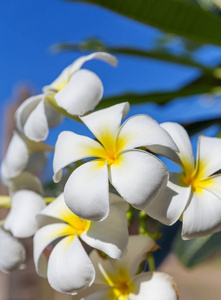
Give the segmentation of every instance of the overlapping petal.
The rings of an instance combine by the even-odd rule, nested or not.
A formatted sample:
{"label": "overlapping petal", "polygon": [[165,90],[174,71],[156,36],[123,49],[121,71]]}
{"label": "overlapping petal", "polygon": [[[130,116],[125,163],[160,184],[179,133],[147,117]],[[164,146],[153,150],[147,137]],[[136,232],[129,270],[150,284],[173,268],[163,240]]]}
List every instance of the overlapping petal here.
{"label": "overlapping petal", "polygon": [[95,275],[94,267],[79,240],[77,236],[69,236],[62,239],[54,248],[49,258],[48,265],[48,270],[47,274],[48,280],[51,286],[56,290],[60,292],[74,294],[87,287],[91,285],[94,279]]}
{"label": "overlapping petal", "polygon": [[31,140],[38,142],[46,139],[48,135],[49,131],[49,124],[54,126],[60,123],[61,119],[61,117],[59,113],[54,110],[46,103],[46,100],[45,95],[35,108],[30,113],[24,125],[24,132],[25,136],[29,138]]}
{"label": "overlapping petal", "polygon": [[19,131],[23,132],[24,130],[24,126],[28,118],[31,113],[43,99],[44,95],[42,94],[34,96],[33,96],[25,100],[18,108],[15,113],[15,115],[16,125]]}
{"label": "overlapping petal", "polygon": [[116,139],[120,126],[122,120],[127,114],[129,110],[129,103],[125,102],[126,103],[121,103],[93,113],[87,116],[81,117],[81,119],[94,135],[103,145],[106,149],[108,153],[110,148],[112,148],[111,149],[115,147]]}
{"label": "overlapping petal", "polygon": [[53,178],[55,182],[61,181],[62,173],[62,168],[78,160],[90,157],[100,157],[101,155],[105,156],[105,152],[102,146],[97,142],[87,137],[76,134],[72,132],[67,131],[63,131],[58,137],[55,147],[55,151],[53,163],[54,176]]}
{"label": "overlapping petal", "polygon": [[117,140],[119,150],[125,149],[123,150],[131,149],[143,146],[149,147],[150,146],[157,146],[168,147],[174,151],[178,151],[177,147],[167,131],[162,128],[154,119],[147,115],[136,115],[126,120],[120,129]]}
{"label": "overlapping petal", "polygon": [[139,275],[134,278],[133,283],[135,286],[135,291],[128,296],[128,300],[144,300],[148,299],[161,300],[178,300],[179,298],[178,292],[176,284],[172,278],[168,274],[157,272],[146,272],[148,273],[143,273]]}
{"label": "overlapping petal", "polygon": [[174,161],[182,166],[185,172],[192,173],[194,169],[194,158],[193,154],[192,147],[189,137],[186,131],[180,124],[171,122],[166,122],[161,124],[161,127],[165,129],[170,135],[176,144],[179,150],[179,152],[175,154],[175,153],[170,152],[169,155],[165,155]]}
{"label": "overlapping petal", "polygon": [[58,105],[64,109],[69,113],[73,115],[78,115],[80,116],[85,114],[85,113],[94,109],[101,99],[103,95],[103,86],[101,81],[98,76],[94,73],[88,70],[79,70],[73,74],[68,83],[63,89],[56,93],[54,97]]}
{"label": "overlapping petal", "polygon": [[38,222],[40,225],[41,226],[50,224],[51,222],[55,223],[60,221],[69,223],[68,222],[73,216],[73,212],[69,209],[65,203],[63,193],[62,193],[53,201],[43,209],[37,217]]}
{"label": "overlapping petal", "polygon": [[192,197],[186,209],[183,214],[183,218],[182,237],[183,239],[187,239],[194,238],[206,235],[221,230],[221,200],[212,193],[204,189],[198,189],[197,193],[193,193]]}
{"label": "overlapping petal", "polygon": [[126,212],[129,208],[129,204],[126,202],[119,196],[113,193],[110,193],[109,195],[109,199],[110,205],[113,205],[121,209]]}
{"label": "overlapping petal", "polygon": [[158,247],[153,239],[150,238],[146,236],[131,235],[129,239],[128,247],[126,256],[122,259],[117,262],[118,268],[118,269],[122,267],[127,269],[129,275],[132,277],[138,272],[138,269],[143,260],[145,259],[148,253],[157,249]]}
{"label": "overlapping petal", "polygon": [[24,264],[25,256],[26,256],[24,247],[17,239],[10,235],[10,234],[0,227],[0,270],[3,272],[8,273],[15,270],[24,268]]}
{"label": "overlapping petal", "polygon": [[65,201],[68,207],[77,215],[82,218],[97,221],[106,218],[109,212],[108,173],[107,166],[104,161],[100,160],[95,160],[86,163],[75,170],[70,176],[65,186],[64,191],[64,195]]}
{"label": "overlapping petal", "polygon": [[221,139],[219,138],[202,136],[202,134],[199,138],[198,142],[197,161],[197,172],[199,173],[201,178],[204,179],[221,169]]}
{"label": "overlapping petal", "polygon": [[52,242],[61,237],[67,236],[71,234],[71,235],[75,235],[74,234],[73,228],[69,225],[62,222],[62,223],[57,222],[56,224],[51,224],[43,227],[39,229],[36,233],[34,237],[34,261],[36,270],[39,275],[46,278],[47,274],[48,258],[45,253],[44,251]]}
{"label": "overlapping petal", "polygon": [[156,219],[162,223],[167,225],[171,225],[175,223],[180,217],[186,206],[190,196],[191,192],[191,188],[188,186],[186,187],[181,184],[180,179],[180,174],[170,173],[170,178],[168,182],[167,187],[161,191],[161,192],[158,196],[151,204],[147,206],[144,210],[150,217]]}
{"label": "overlapping petal", "polygon": [[110,180],[112,184],[123,198],[136,208],[141,209],[145,208],[147,204],[152,202],[154,199],[167,184],[168,177],[168,173],[166,168],[162,162],[157,158],[150,154],[140,150],[129,150],[121,153],[115,163],[110,166]]}
{"label": "overlapping petal", "polygon": [[153,251],[156,246],[155,242],[146,236],[130,236],[128,247],[128,251],[125,257],[121,260],[106,259],[99,255],[96,251],[92,251],[90,257],[95,267],[96,277],[93,285],[89,289],[84,291],[77,296],[77,299],[94,300],[100,300],[105,299],[109,300],[120,299],[129,299],[133,300],[137,299],[141,300],[152,299],[160,300],[164,299],[169,300],[178,300],[179,296],[178,295],[177,287],[173,279],[167,274],[156,272],[147,272],[136,275],[140,264],[145,258],[148,251]]}
{"label": "overlapping petal", "polygon": [[26,238],[32,236],[36,231],[38,227],[36,219],[36,215],[45,207],[45,203],[42,197],[38,194],[32,191],[26,190],[20,190],[15,193],[12,197],[11,202],[11,209],[6,219],[4,226],[5,230],[10,230],[15,237],[20,238]]}
{"label": "overlapping petal", "polygon": [[127,219],[124,211],[118,207],[111,205],[109,214],[106,219],[101,222],[92,222],[88,230],[81,235],[81,239],[86,243],[92,247],[98,249],[102,251],[111,257],[117,259],[121,258],[125,253],[128,242],[128,238]]}
{"label": "overlapping petal", "polygon": [[209,191],[209,192],[214,194],[217,198],[221,199],[221,175],[214,175],[209,177],[209,180],[203,181],[201,182],[203,183],[202,188],[203,188]]}

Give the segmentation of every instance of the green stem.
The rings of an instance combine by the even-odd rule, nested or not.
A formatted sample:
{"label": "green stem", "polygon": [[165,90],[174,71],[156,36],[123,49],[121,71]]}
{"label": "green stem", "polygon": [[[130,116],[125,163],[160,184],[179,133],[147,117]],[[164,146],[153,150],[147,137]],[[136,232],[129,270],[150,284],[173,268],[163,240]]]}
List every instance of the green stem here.
{"label": "green stem", "polygon": [[0,208],[5,208],[9,209],[11,206],[10,197],[8,196],[0,196]]}
{"label": "green stem", "polygon": [[154,257],[152,253],[149,253],[147,256],[147,262],[149,267],[149,271],[151,272],[155,271],[155,262]]}
{"label": "green stem", "polygon": [[[9,196],[2,196],[4,195],[0,196],[0,208],[4,208],[9,209],[11,208],[11,197]],[[44,200],[46,204],[48,204],[52,202],[55,198],[56,197],[45,197]]]}

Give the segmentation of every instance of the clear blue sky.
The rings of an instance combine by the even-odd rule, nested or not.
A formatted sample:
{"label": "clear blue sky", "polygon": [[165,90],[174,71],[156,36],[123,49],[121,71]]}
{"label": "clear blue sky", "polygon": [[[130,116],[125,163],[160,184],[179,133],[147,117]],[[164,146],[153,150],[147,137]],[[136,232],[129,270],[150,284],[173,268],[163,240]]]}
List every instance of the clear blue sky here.
{"label": "clear blue sky", "polygon": [[[9,100],[14,92],[16,86],[23,83],[28,83],[35,89],[36,93],[40,93],[43,86],[50,83],[63,69],[81,54],[77,52],[53,54],[49,48],[54,44],[60,42],[80,42],[90,37],[100,38],[110,45],[120,45],[138,47],[149,49],[153,46],[156,39],[161,36],[161,32],[154,28],[148,27],[100,8],[94,6],[78,3],[74,3],[58,0],[40,0],[36,1],[24,0],[1,1],[0,10],[0,101],[2,109]],[[97,61],[86,63],[86,67],[96,72],[101,78],[104,85],[105,95],[117,94],[127,91],[140,92],[157,91],[181,87],[186,83],[199,75],[197,70],[152,60],[118,56],[119,64],[116,69]],[[159,122],[168,121],[179,121],[204,118],[210,115],[218,115],[221,111],[220,99],[211,99],[199,97],[193,97],[187,101],[180,100],[176,103],[171,103],[163,107],[158,107],[154,105],[140,105],[133,109],[131,113],[148,113]],[[196,57],[199,61],[209,64],[215,64],[221,60],[221,51],[218,47],[207,46],[197,52]],[[57,131],[53,131],[50,142],[56,139]],[[66,121],[63,128],[68,128],[71,124]],[[179,45],[175,45],[175,49],[179,49]]]}

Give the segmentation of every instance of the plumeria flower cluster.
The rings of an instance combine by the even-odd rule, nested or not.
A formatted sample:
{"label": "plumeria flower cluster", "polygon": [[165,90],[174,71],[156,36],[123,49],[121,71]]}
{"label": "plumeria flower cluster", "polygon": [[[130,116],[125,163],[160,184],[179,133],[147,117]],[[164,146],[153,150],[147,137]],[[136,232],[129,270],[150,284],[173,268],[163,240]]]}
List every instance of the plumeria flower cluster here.
{"label": "plumeria flower cluster", "polygon": [[[8,188],[10,196],[0,197],[0,207],[6,207],[10,209],[6,218],[0,225],[0,271],[7,272],[23,268],[25,263],[25,250],[20,239],[33,236],[34,250],[33,255],[36,271],[41,276],[48,279],[50,286],[58,292],[72,294],[74,299],[89,300],[142,300],[146,299],[167,300],[175,300],[179,298],[175,282],[169,275],[152,270],[148,272],[140,266],[149,253],[158,249],[156,242],[149,237],[145,225],[142,230],[134,229],[137,235],[129,236],[130,218],[136,216],[138,211],[170,226],[179,220],[182,220],[182,238],[186,239],[198,237],[221,230],[221,209],[220,176],[217,172],[221,166],[220,156],[221,146],[221,139],[200,136],[195,163],[190,140],[183,126],[176,123],[159,124],[149,116],[144,114],[136,115],[124,120],[130,108],[129,103],[120,103],[101,110],[94,110],[103,95],[103,85],[99,77],[91,71],[82,68],[83,64],[92,59],[99,59],[114,66],[118,63],[116,58],[108,53],[98,52],[79,58],[69,66],[49,85],[43,88],[43,94],[28,98],[17,110],[15,116],[17,126],[1,166],[2,181]],[[89,129],[93,137],[77,134],[77,126],[67,131],[61,131],[54,146],[49,146],[43,142],[48,136],[50,127],[58,125],[64,116],[79,121]],[[50,152],[54,152],[52,177],[58,191],[46,198],[42,184],[39,178]],[[180,174],[170,173],[157,154],[163,155],[177,163],[183,169]]]}

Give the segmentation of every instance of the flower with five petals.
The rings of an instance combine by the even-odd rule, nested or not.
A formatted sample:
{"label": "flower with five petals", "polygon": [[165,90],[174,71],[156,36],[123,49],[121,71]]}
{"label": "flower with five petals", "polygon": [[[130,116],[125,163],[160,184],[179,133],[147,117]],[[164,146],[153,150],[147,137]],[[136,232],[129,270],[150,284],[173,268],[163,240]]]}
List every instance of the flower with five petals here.
{"label": "flower with five petals", "polygon": [[166,156],[178,164],[182,169],[182,173],[170,173],[170,177],[166,188],[157,198],[152,205],[148,205],[145,209],[146,213],[152,217],[167,225],[172,225],[180,218],[182,222],[182,238],[187,239],[199,237],[215,232],[220,231],[221,227],[221,175],[215,173],[221,169],[221,139],[217,138],[200,135],[198,140],[197,157],[195,163],[191,143],[188,134],[182,126],[176,123],[168,122],[161,125],[171,136],[175,142],[180,152],[176,153],[172,151],[167,151]]}
{"label": "flower with five petals", "polygon": [[74,132],[65,131],[60,134],[56,143],[53,163],[54,175],[54,181],[57,182],[62,178],[62,169],[72,163],[85,158],[96,158],[86,162],[75,170],[69,177],[64,189],[64,196],[67,206],[77,215],[83,218],[94,220],[101,220],[107,217],[109,212],[109,191],[108,183],[109,181],[123,198],[137,209],[142,209],[155,198],[166,185],[168,178],[168,173],[166,168],[162,162],[155,156],[143,150],[137,148],[143,146],[149,149],[153,146],[158,146],[167,147],[177,150],[177,148],[169,134],[154,120],[150,117],[146,115],[138,115],[130,118],[120,126],[122,118],[126,115],[129,109],[129,103],[122,103],[90,114],[81,118],[82,122],[92,131],[97,141],[90,138],[73,133]]}
{"label": "flower with five petals", "polygon": [[[127,246],[128,240],[128,235],[127,220],[125,212],[129,207],[118,195],[110,194],[111,203],[110,214],[104,221],[99,222],[95,222],[80,218],[71,212],[64,202],[63,194],[62,194],[40,212],[37,218],[42,227],[37,231],[34,237],[34,259],[37,272],[43,277],[47,277],[50,284],[54,289],[60,292],[75,294],[81,290],[91,285],[94,279],[95,271],[93,266],[80,240],[91,247],[98,249],[102,251],[111,257],[118,259],[123,256]],[[48,259],[44,251],[53,241],[58,241],[52,251]]]}

